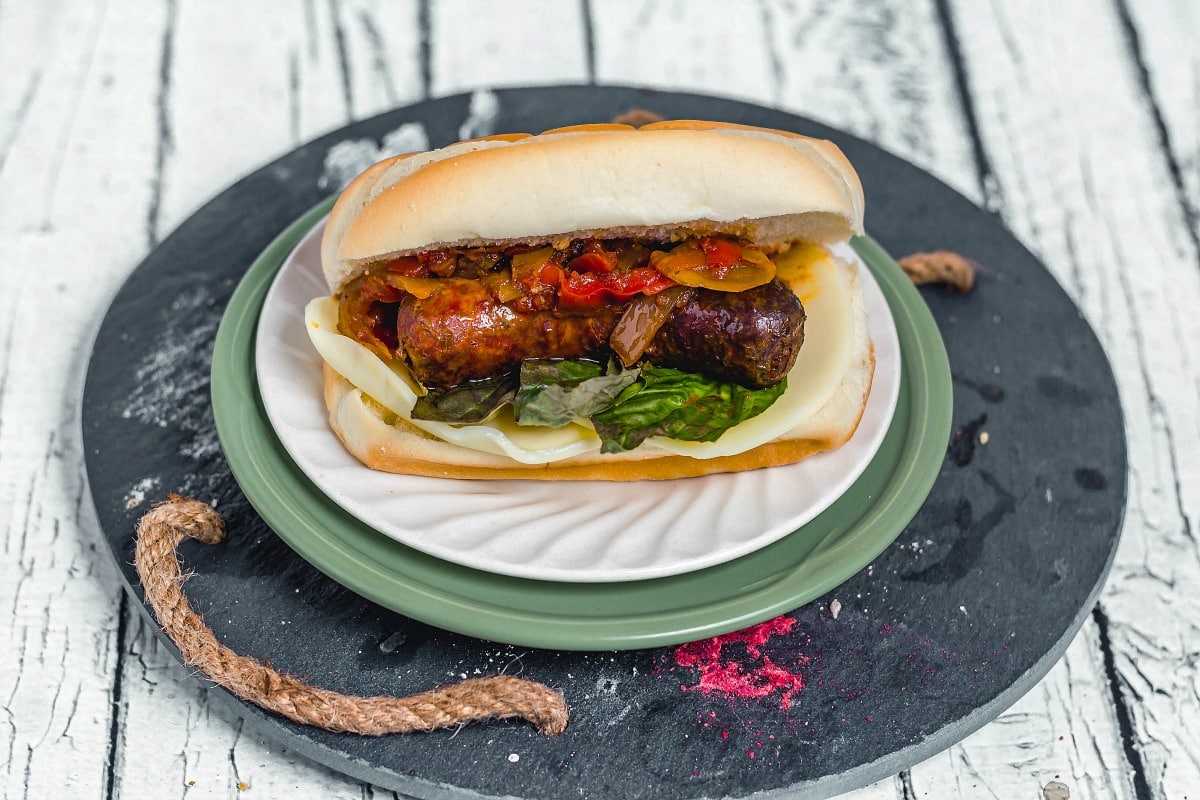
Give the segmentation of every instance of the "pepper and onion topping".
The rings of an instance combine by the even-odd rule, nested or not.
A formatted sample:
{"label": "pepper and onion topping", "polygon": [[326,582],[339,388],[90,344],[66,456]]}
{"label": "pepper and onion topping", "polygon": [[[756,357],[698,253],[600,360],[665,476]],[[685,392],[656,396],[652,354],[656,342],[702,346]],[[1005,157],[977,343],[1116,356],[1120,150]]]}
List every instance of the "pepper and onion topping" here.
{"label": "pepper and onion topping", "polygon": [[401,360],[423,386],[443,391],[473,381],[491,380],[510,373],[528,359],[617,359],[625,368],[646,361],[758,389],[777,384],[788,372],[803,338],[804,309],[797,298],[777,280],[774,261],[756,245],[733,237],[708,236],[672,243],[623,239],[575,239],[558,246],[491,248],[445,248],[376,264],[344,287],[339,300],[339,329],[384,359]]}

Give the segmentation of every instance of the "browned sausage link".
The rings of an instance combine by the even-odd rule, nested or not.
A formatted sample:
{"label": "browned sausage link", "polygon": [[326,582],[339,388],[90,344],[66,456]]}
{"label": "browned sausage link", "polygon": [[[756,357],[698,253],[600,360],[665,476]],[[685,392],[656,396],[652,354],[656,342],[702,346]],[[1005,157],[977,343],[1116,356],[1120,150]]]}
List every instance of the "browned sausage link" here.
{"label": "browned sausage link", "polygon": [[[406,295],[396,316],[397,356],[406,363],[419,381],[430,387],[448,388],[470,380],[492,377],[515,368],[526,358],[555,358],[608,357],[608,341],[622,307],[607,307],[586,316],[561,315],[551,311],[523,313],[495,301],[483,285],[470,281],[456,281],[424,299]],[[758,388],[778,383],[792,368],[804,337],[805,311],[795,294],[776,280],[766,285],[735,294],[701,289],[669,318],[645,353],[647,361]]]}
{"label": "browned sausage link", "polygon": [[512,369],[528,358],[577,358],[601,355],[606,351],[608,339],[617,319],[617,309],[606,309],[589,316],[566,316],[547,311],[524,314],[493,300],[482,285],[463,281],[452,288],[439,290],[423,300],[408,295],[402,302],[397,316],[398,354],[420,382],[430,387],[447,388],[469,380],[491,377]]}
{"label": "browned sausage link", "polygon": [[704,374],[710,377],[731,381],[750,388],[761,388],[779,383],[793,367],[804,338],[805,310],[793,291],[777,280],[739,293],[699,290],[689,302],[675,312],[662,327],[644,355],[651,363]]}

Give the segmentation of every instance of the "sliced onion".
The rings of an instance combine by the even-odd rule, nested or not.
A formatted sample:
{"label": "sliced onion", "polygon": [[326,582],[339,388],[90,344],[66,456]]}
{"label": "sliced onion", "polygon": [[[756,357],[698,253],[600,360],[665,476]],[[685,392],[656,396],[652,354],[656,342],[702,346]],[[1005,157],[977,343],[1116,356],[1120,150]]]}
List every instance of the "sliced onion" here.
{"label": "sliced onion", "polygon": [[631,301],[616,324],[609,340],[610,346],[626,367],[632,366],[640,359],[657,333],[673,312],[677,305],[687,302],[696,291],[692,287],[674,286],[654,295],[640,295]]}
{"label": "sliced onion", "polygon": [[508,303],[526,295],[526,291],[514,281],[511,271],[505,270],[490,275],[482,280],[495,300],[500,303]]}
{"label": "sliced onion", "polygon": [[427,298],[440,288],[446,285],[446,281],[452,279],[415,277],[388,273],[385,278],[388,284],[420,299]]}
{"label": "sliced onion", "polygon": [[751,248],[743,248],[741,256],[735,264],[716,270],[708,266],[705,255],[694,242],[687,242],[666,253],[654,252],[649,263],[665,275],[681,285],[706,288],[719,291],[734,292],[742,291],[768,283],[775,277],[776,269],[771,259],[762,251]]}
{"label": "sliced onion", "polygon": [[537,280],[537,276],[544,265],[550,261],[555,252],[552,247],[545,247],[535,250],[518,254],[512,256],[511,261],[513,279],[519,283],[527,283]]}
{"label": "sliced onion", "polygon": [[683,244],[667,252],[656,251],[651,254],[650,265],[682,285],[695,286],[701,285],[697,282],[706,266],[705,254],[692,244]]}
{"label": "sliced onion", "polygon": [[648,263],[651,253],[648,247],[636,242],[631,242],[626,246],[619,249],[617,253],[616,272],[626,272],[636,267],[644,266]]}

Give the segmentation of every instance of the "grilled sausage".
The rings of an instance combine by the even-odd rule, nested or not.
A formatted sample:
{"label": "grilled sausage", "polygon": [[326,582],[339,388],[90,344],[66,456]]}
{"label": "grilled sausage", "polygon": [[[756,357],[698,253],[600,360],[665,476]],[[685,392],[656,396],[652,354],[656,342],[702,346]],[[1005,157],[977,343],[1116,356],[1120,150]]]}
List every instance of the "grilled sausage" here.
{"label": "grilled sausage", "polygon": [[469,380],[491,377],[512,370],[527,358],[576,358],[597,357],[606,353],[608,340],[619,313],[619,308],[602,309],[587,316],[570,316],[551,311],[523,313],[495,301],[481,284],[463,281],[451,289],[443,289],[424,299],[408,296],[401,302],[397,316],[398,355],[423,385],[440,388],[448,388]]}
{"label": "grilled sausage", "polygon": [[[495,301],[481,285],[465,281],[421,299],[407,296],[399,306],[396,325],[399,355],[421,383],[445,389],[468,380],[486,378],[509,371],[528,358],[607,358],[608,339],[620,314],[620,307],[606,307],[582,317],[547,311],[525,314]],[[778,383],[791,369],[803,340],[804,309],[795,295],[777,280],[761,287],[737,293],[700,290],[668,319],[645,354],[650,362],[758,388]]]}
{"label": "grilled sausage", "polygon": [[693,299],[669,317],[644,355],[651,363],[704,374],[734,382],[750,388],[760,388],[776,384],[784,378],[793,366],[804,338],[805,310],[796,295],[777,279],[767,284],[741,292],[698,291]]}

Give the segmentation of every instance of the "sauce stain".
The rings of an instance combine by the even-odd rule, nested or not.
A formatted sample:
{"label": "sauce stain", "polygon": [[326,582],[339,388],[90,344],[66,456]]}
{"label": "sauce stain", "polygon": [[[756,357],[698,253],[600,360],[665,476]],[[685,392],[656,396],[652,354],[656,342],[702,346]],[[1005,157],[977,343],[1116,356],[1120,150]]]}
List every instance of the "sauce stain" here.
{"label": "sauce stain", "polygon": [[983,414],[954,431],[952,435],[947,454],[958,467],[964,467],[970,464],[973,460],[978,432],[987,421],[987,414]]}
{"label": "sauce stain", "polygon": [[1107,488],[1107,480],[1103,474],[1098,470],[1093,468],[1080,468],[1074,471],[1074,479],[1077,485],[1086,490],[1091,491],[1101,491]]}

